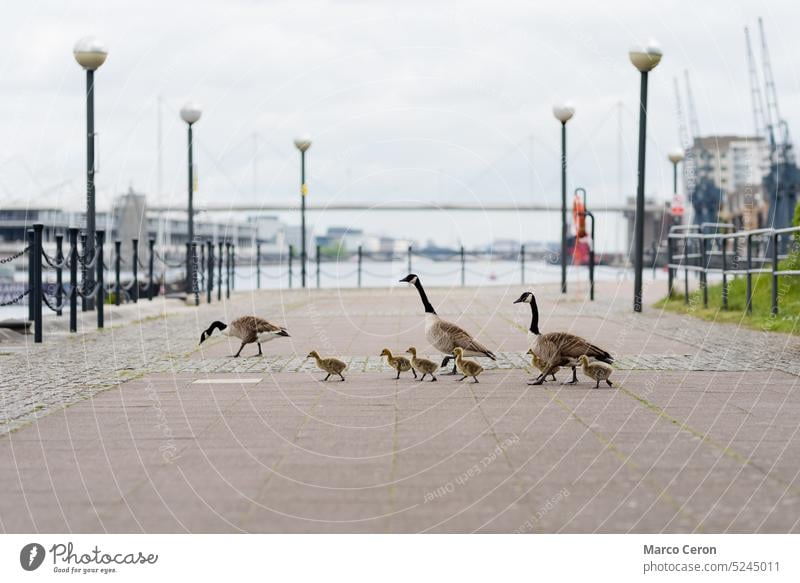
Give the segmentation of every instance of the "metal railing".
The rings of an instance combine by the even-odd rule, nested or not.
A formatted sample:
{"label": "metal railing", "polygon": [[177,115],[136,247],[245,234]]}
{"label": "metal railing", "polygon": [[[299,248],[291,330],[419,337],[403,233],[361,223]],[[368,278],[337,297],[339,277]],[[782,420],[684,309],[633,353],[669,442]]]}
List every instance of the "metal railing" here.
{"label": "metal railing", "polygon": [[[28,296],[28,320],[33,322],[34,342],[41,343],[43,338],[43,320],[42,307],[46,306],[59,317],[63,315],[64,308],[69,305],[69,332],[77,332],[78,296],[82,299],[82,311],[95,310],[97,318],[97,328],[104,328],[106,302],[119,306],[124,302],[138,302],[143,291],[151,302],[162,287],[167,290],[166,270],[186,267],[185,263],[177,264],[171,263],[157,252],[154,238],[148,241],[147,283],[141,283],[138,269],[146,266],[140,262],[138,239],[131,239],[131,255],[129,263],[122,255],[122,241],[115,241],[113,263],[114,279],[106,284],[107,272],[111,271],[105,260],[105,232],[97,229],[93,256],[87,256],[86,236],[76,228],[69,228],[67,232],[68,252],[63,254],[64,233],[55,235],[56,254],[52,257],[44,250],[43,237],[44,225],[37,223],[27,230],[27,248],[1,261],[7,263],[27,253],[28,263],[28,279],[25,290],[9,300],[0,302],[0,306],[16,304]],[[208,302],[212,298],[214,258],[212,243],[206,243],[209,254],[198,257],[198,242],[189,245],[189,256],[193,269],[187,271],[185,286],[189,296],[194,296],[194,304],[198,306],[201,290],[206,287]],[[226,244],[227,298],[234,283],[235,246],[231,243],[219,242],[220,249]],[[122,265],[130,267],[131,278],[126,284],[122,280]],[[55,271],[55,282],[45,282],[43,276],[46,270]],[[69,269],[69,285],[63,283],[64,272]],[[208,277],[197,278],[201,270],[208,268]],[[156,277],[156,260],[161,264],[161,275]],[[220,256],[220,286],[221,282],[222,256]],[[79,283],[78,272],[79,265],[82,276]]]}
{"label": "metal railing", "polygon": [[707,232],[705,227],[732,231],[732,224],[703,224],[699,229],[690,227],[672,227],[668,236],[668,296],[672,296],[676,272],[684,271],[684,302],[689,304],[689,272],[698,274],[704,309],[708,307],[708,274],[717,274],[721,276],[721,306],[723,310],[729,310],[729,277],[746,277],[745,310],[749,315],[753,309],[753,274],[771,274],[771,298],[770,313],[777,316],[779,308],[779,277],[800,276],[800,269],[781,269],[780,262],[796,255],[800,249],[800,227],[777,229],[766,228],[739,232]]}

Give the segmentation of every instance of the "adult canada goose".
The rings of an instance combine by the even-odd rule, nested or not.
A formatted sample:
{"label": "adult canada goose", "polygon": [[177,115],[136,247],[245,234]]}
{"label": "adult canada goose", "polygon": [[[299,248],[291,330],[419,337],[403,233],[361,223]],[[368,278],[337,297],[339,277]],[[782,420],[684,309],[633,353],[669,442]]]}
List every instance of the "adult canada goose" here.
{"label": "adult canada goose", "polygon": [[[446,367],[451,359],[455,358],[453,350],[457,347],[462,348],[465,356],[485,356],[496,361],[496,356],[467,332],[456,324],[441,319],[436,313],[429,301],[418,276],[414,274],[410,274],[399,281],[407,283],[415,286],[419,294],[425,310],[425,332],[426,338],[430,344],[445,355],[441,366]],[[456,366],[455,363],[452,372],[447,374],[456,374]]]}
{"label": "adult canada goose", "polygon": [[531,307],[532,316],[528,335],[531,350],[546,364],[546,369],[530,384],[539,385],[543,383],[545,377],[555,371],[556,367],[567,366],[572,368],[573,375],[572,379],[564,384],[573,384],[578,382],[576,368],[578,359],[583,355],[587,355],[590,359],[612,364],[614,359],[609,353],[584,339],[576,335],[563,332],[556,332],[541,334],[538,327],[539,317],[537,303],[532,292],[524,292],[514,303],[528,303]]}
{"label": "adult canada goose", "polygon": [[416,347],[412,346],[406,352],[412,355],[411,362],[413,368],[423,373],[420,379],[422,381],[428,373],[432,377],[430,382],[436,382],[437,380],[435,373],[439,366],[434,362],[430,360],[418,357]]}
{"label": "adult canada goose", "polygon": [[590,363],[588,358],[586,355],[582,355],[579,360],[582,366],[583,373],[597,382],[595,388],[599,388],[600,381],[605,381],[609,387],[614,385],[609,379],[614,370],[612,366],[604,362],[596,361]]}
{"label": "adult canada goose", "polygon": [[457,379],[458,381],[462,381],[470,376],[473,378],[475,383],[479,382],[477,378],[484,370],[482,366],[475,361],[469,360],[463,358],[463,349],[457,346],[454,350],[456,364],[459,370],[463,375],[462,379]]}
{"label": "adult canada goose", "polygon": [[234,358],[238,357],[246,344],[258,343],[258,356],[263,355],[261,344],[268,342],[277,338],[290,336],[285,328],[275,325],[261,318],[254,316],[244,316],[234,320],[228,325],[220,321],[214,321],[200,336],[200,345],[216,330],[220,330],[223,335],[240,339],[241,343],[240,347]]}
{"label": "adult canada goose", "polygon": [[342,373],[347,367],[346,363],[338,359],[330,357],[326,358],[321,357],[317,351],[313,350],[305,358],[314,358],[318,367],[329,374],[322,381],[327,381],[329,377],[333,374],[340,376],[341,382],[346,381],[342,374]]}
{"label": "adult canada goose", "polygon": [[416,372],[412,365],[411,361],[407,357],[393,355],[390,349],[384,348],[379,356],[386,356],[388,361],[389,366],[390,366],[397,371],[396,380],[400,378],[400,373],[411,370],[416,380],[417,376]]}

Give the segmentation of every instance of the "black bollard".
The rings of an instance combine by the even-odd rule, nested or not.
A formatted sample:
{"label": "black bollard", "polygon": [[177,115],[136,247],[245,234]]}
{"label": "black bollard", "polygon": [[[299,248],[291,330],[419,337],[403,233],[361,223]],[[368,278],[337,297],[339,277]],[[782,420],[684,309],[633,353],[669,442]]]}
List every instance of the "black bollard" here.
{"label": "black bollard", "polygon": [[460,254],[461,276],[461,287],[465,287],[465,252],[463,244],[460,248]]}
{"label": "black bollard", "polygon": [[34,337],[34,343],[42,343],[42,240],[43,224],[35,224],[33,229],[34,235],[34,267],[32,293],[31,299],[33,303]]}
{"label": "black bollard", "polygon": [[357,269],[358,287],[361,288],[362,286],[362,262],[363,254],[361,244],[358,247],[358,260]]}
{"label": "black bollard", "polygon": [[199,306],[199,297],[198,274],[198,266],[197,262],[198,258],[197,251],[197,244],[196,240],[191,242],[192,282],[191,281],[195,306]]}
{"label": "black bollard", "polygon": [[226,241],[226,252],[225,263],[226,275],[225,279],[226,287],[226,299],[230,299],[231,281],[231,243]]}
{"label": "black bollard", "polygon": [[133,303],[137,303],[139,298],[138,266],[139,261],[138,248],[139,239],[135,238],[132,241],[132,270],[133,274],[132,293],[132,299]]}
{"label": "black bollard", "polygon": [[320,245],[316,245],[316,257],[315,255],[316,263],[316,286],[318,290],[320,287],[320,249],[321,249]]}
{"label": "black bollard", "polygon": [[97,287],[96,298],[97,328],[104,328],[104,310],[105,296],[104,273],[103,249],[105,230],[98,230],[95,232],[96,240],[96,244],[95,251],[97,255],[96,270],[96,283]]}
{"label": "black bollard", "polygon": [[520,257],[521,279],[521,284],[524,285],[525,283],[525,262],[526,258],[525,254],[526,252],[524,243],[520,248]]}
{"label": "black bollard", "polygon": [[292,270],[292,266],[294,251],[293,245],[289,245],[288,264],[288,285],[289,289],[292,289],[292,283],[293,277]]}
{"label": "black bollard", "polygon": [[62,233],[55,236],[56,244],[56,261],[59,265],[56,269],[56,301],[57,305],[56,316],[62,316],[63,286],[63,237]]}
{"label": "black bollard", "polygon": [[218,277],[217,296],[217,300],[221,302],[222,296],[223,274],[223,261],[224,257],[223,246],[224,244],[221,240],[218,244]]}
{"label": "black bollard", "polygon": [[208,284],[206,289],[207,303],[210,304],[212,300],[212,295],[214,279],[214,271],[213,242],[208,240],[207,245],[207,278]]}
{"label": "black bollard", "polygon": [[119,306],[121,303],[122,288],[121,283],[121,241],[117,240],[114,242],[115,250],[115,305]]}
{"label": "black bollard", "polygon": [[77,301],[78,279],[77,275],[78,257],[78,250],[77,246],[78,236],[78,228],[69,228],[68,233],[70,249],[69,253],[70,275],[70,322],[69,326],[70,332],[77,332]]}
{"label": "black bollard", "polygon": [[26,233],[28,254],[28,277],[27,286],[29,291],[27,300],[28,306],[28,321],[34,321],[34,312],[33,289],[34,278],[35,256],[34,231],[33,229],[28,229]]}
{"label": "black bollard", "polygon": [[261,271],[260,267],[261,257],[260,242],[256,242],[256,277],[257,289],[261,289]]}
{"label": "black bollard", "polygon": [[149,281],[148,290],[148,300],[152,301],[154,293],[153,289],[154,283],[154,251],[155,239],[150,238],[148,243],[149,245],[149,250],[148,277]]}

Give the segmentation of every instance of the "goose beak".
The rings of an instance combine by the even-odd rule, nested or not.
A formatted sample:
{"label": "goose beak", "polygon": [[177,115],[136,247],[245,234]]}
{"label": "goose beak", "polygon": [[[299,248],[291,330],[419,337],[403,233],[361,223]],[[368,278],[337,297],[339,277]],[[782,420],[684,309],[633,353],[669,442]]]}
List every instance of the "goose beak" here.
{"label": "goose beak", "polygon": [[521,297],[517,299],[512,303],[516,304],[519,303],[523,303],[524,301],[523,297],[521,295]]}

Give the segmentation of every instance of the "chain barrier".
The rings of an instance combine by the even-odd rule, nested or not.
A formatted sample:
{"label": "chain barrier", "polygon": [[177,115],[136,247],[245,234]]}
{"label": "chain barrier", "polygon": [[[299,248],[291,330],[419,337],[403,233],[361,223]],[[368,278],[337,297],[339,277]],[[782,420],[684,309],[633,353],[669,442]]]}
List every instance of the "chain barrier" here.
{"label": "chain barrier", "polygon": [[54,312],[62,311],[67,304],[69,299],[68,297],[63,297],[61,303],[55,306],[51,305],[49,299],[48,301],[47,294],[42,293],[42,299],[44,303],[48,308]]}
{"label": "chain barrier", "polygon": [[88,264],[85,260],[85,253],[82,255],[78,253],[78,260],[80,265],[86,269],[89,270],[94,268],[100,255],[97,248],[95,248],[94,256]]}
{"label": "chain barrier", "polygon": [[93,289],[89,294],[81,290],[76,288],[76,292],[80,297],[85,298],[95,298],[97,293],[100,289],[100,282],[96,282]]}
{"label": "chain barrier", "polygon": [[178,263],[173,264],[168,261],[163,257],[154,248],[154,255],[156,259],[157,259],[166,266],[174,269],[181,268],[185,267],[185,262],[182,261]]}
{"label": "chain barrier", "polygon": [[358,273],[358,269],[357,268],[345,274],[337,273],[330,273],[325,270],[320,269],[320,273],[326,277],[330,278],[334,278],[343,279],[350,278]]}
{"label": "chain barrier", "polygon": [[23,249],[17,253],[3,259],[0,259],[0,264],[5,264],[10,262],[20,257],[26,253],[30,248],[29,246]]}
{"label": "chain barrier", "polygon": [[54,258],[50,256],[42,248],[42,255],[49,266],[53,269],[65,269],[69,267],[69,265],[66,254],[62,259],[60,263]]}
{"label": "chain barrier", "polygon": [[11,300],[0,302],[0,307],[4,307],[17,304],[19,302],[27,295],[31,292],[30,287],[13,299]]}

